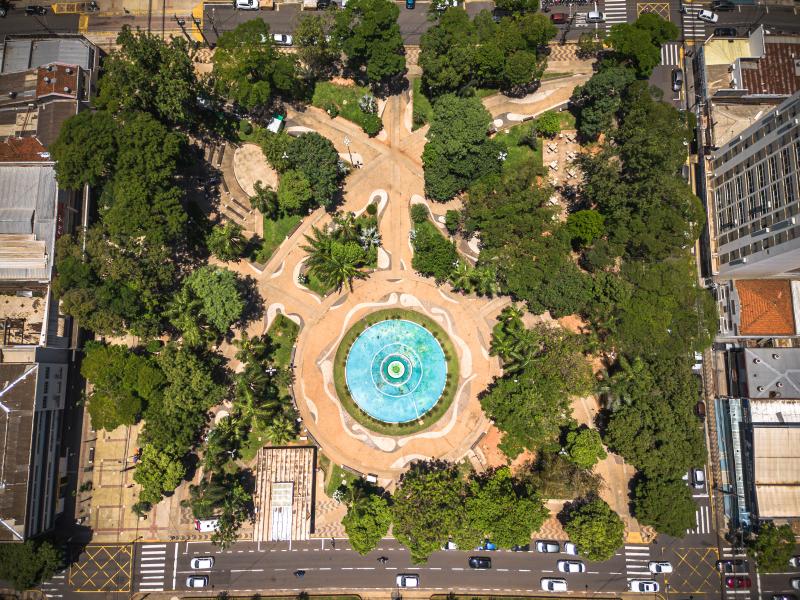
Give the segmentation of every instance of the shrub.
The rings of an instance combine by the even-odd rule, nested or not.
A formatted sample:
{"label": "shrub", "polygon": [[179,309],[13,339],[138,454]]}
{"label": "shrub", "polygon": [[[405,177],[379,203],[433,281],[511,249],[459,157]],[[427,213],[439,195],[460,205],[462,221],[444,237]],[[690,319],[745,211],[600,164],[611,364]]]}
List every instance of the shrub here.
{"label": "shrub", "polygon": [[330,101],[325,104],[324,109],[327,114],[332,118],[337,117],[340,113],[338,105],[334,101]]}
{"label": "shrub", "polygon": [[374,137],[382,130],[383,126],[381,118],[376,114],[365,113],[362,119],[362,128],[370,137]]}
{"label": "shrub", "polygon": [[445,226],[448,231],[451,235],[455,235],[460,228],[461,220],[461,213],[456,210],[447,210],[445,217]]}
{"label": "shrub", "polygon": [[418,224],[423,222],[427,220],[429,212],[427,207],[423,204],[415,204],[411,206],[411,218],[413,222]]}
{"label": "shrub", "polygon": [[160,351],[164,343],[159,339],[153,339],[146,342],[145,348],[148,353],[156,353]]}
{"label": "shrub", "polygon": [[560,130],[560,118],[557,112],[552,111],[548,111],[539,116],[536,122],[536,128],[543,136],[551,138],[558,134]]}
{"label": "shrub", "polygon": [[239,123],[239,132],[243,135],[248,136],[246,135],[251,135],[253,131],[253,127],[249,120],[243,118]]}
{"label": "shrub", "polygon": [[366,210],[367,215],[372,216],[376,216],[378,211],[378,207],[377,204],[371,202],[371,203],[367,205]]}
{"label": "shrub", "polygon": [[359,107],[364,113],[371,114],[377,114],[378,107],[374,96],[368,94],[364,94],[359,100]]}

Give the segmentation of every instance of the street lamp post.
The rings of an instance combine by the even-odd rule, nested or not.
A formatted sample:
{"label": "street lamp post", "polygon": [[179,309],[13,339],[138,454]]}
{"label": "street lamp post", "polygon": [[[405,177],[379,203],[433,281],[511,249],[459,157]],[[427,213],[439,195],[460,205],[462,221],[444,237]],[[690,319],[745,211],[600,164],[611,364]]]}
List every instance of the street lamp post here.
{"label": "street lamp post", "polygon": [[351,165],[355,166],[350,148],[351,141],[349,137],[345,136],[344,140],[343,141],[344,145],[347,147]]}

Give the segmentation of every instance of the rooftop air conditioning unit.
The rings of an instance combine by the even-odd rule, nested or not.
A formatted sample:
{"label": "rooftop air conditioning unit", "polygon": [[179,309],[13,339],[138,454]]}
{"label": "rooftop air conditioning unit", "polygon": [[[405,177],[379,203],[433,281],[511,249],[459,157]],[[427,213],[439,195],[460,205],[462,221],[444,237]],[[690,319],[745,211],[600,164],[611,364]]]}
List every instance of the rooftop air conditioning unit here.
{"label": "rooftop air conditioning unit", "polygon": [[51,81],[50,77],[45,76],[43,79],[44,83],[45,83],[49,84]]}
{"label": "rooftop air conditioning unit", "polygon": [[773,359],[776,360],[780,358],[780,354],[776,353],[773,353],[772,356]]}
{"label": "rooftop air conditioning unit", "polygon": [[70,93],[71,89],[67,86],[66,85],[63,89],[64,93]]}
{"label": "rooftop air conditioning unit", "polygon": [[759,392],[763,392],[765,390],[764,386],[758,386],[757,389]]}
{"label": "rooftop air conditioning unit", "polygon": [[762,362],[760,358],[756,358],[753,360],[754,364],[760,364]]}
{"label": "rooftop air conditioning unit", "polygon": [[68,67],[67,67],[65,72],[67,73],[65,74],[72,74],[73,72],[72,68]]}
{"label": "rooftop air conditioning unit", "polygon": [[782,388],[784,384],[781,382],[777,382],[775,387]]}

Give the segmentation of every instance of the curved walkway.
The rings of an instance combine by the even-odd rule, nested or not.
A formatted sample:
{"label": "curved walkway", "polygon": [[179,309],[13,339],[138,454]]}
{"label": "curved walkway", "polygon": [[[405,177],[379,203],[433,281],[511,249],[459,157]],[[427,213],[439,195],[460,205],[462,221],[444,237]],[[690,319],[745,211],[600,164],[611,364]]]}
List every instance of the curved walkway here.
{"label": "curved walkway", "polygon": [[[412,272],[410,204],[425,195],[421,158],[427,127],[411,133],[405,117],[410,99],[407,93],[389,98],[383,116],[385,134],[379,139],[367,137],[358,126],[341,118],[331,119],[322,111],[310,108],[301,113],[288,111],[289,126],[313,129],[331,140],[339,153],[347,153],[344,138],[350,138],[350,150],[362,156],[363,168],[354,170],[345,181],[343,210],[358,213],[373,199],[380,199],[382,206],[379,222],[385,259],[366,281],[356,281],[353,288],[322,298],[296,282],[306,254],[301,247],[312,226],[323,227],[332,219],[322,208],[312,213],[271,258],[262,271],[254,273],[266,307],[264,320],[250,325],[249,334],[262,334],[279,311],[302,324],[295,353],[295,396],[300,414],[308,431],[333,461],[364,473],[378,474],[389,486],[413,459],[436,457],[459,461],[491,426],[481,409],[477,396],[500,372],[499,360],[489,356],[491,329],[508,298],[489,299],[460,295]],[[424,431],[399,437],[381,435],[367,430],[348,415],[337,399],[332,379],[332,363],[339,341],[348,328],[369,312],[394,306],[416,309],[433,319],[447,331],[457,350],[460,370],[456,398],[444,416]],[[252,276],[255,269],[241,262],[230,267]],[[431,207],[438,216],[459,203],[455,202]],[[489,98],[485,103],[502,110],[502,101]]]}

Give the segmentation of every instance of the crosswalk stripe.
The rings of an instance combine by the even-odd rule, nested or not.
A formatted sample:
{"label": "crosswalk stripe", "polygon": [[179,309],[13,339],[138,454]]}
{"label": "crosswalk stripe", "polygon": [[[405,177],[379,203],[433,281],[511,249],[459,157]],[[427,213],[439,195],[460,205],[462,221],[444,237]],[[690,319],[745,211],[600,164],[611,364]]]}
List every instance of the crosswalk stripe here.
{"label": "crosswalk stripe", "polygon": [[667,66],[680,66],[680,49],[678,44],[671,42],[664,44],[661,48],[661,64]]}
{"label": "crosswalk stripe", "polygon": [[163,566],[162,564],[160,569],[140,569],[141,574],[156,573],[164,573],[164,568],[163,570],[164,564]]}
{"label": "crosswalk stripe", "polygon": [[163,543],[161,544],[145,544],[141,547],[143,548],[166,548],[168,544]]}
{"label": "crosswalk stripe", "polygon": [[166,550],[145,550],[141,553],[143,557],[151,555],[162,555],[162,556],[166,554]]}
{"label": "crosswalk stripe", "polygon": [[164,577],[163,573],[160,575],[153,575],[143,576],[142,579],[145,580],[151,580],[155,579],[158,580],[163,581]]}

